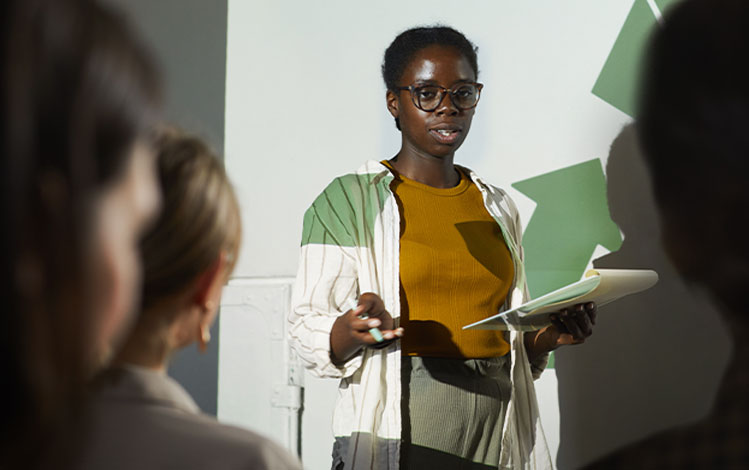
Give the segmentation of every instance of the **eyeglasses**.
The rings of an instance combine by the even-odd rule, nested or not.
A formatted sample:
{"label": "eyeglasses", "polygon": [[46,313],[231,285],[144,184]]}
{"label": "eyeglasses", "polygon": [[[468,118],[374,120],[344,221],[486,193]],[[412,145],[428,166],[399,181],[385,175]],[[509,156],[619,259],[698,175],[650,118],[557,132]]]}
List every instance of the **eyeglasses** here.
{"label": "eyeglasses", "polygon": [[396,89],[400,91],[408,90],[411,95],[413,103],[419,109],[426,112],[431,112],[437,109],[440,105],[446,94],[449,94],[452,102],[458,109],[464,111],[474,108],[478,103],[483,84],[482,83],[460,83],[455,85],[449,89],[436,85],[412,85],[405,87],[397,87]]}

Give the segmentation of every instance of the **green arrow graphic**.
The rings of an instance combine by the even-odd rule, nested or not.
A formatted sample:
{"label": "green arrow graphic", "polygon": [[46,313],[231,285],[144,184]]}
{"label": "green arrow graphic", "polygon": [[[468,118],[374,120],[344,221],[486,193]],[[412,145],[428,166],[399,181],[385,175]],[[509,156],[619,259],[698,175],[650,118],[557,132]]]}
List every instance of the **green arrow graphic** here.
{"label": "green arrow graphic", "polygon": [[[610,217],[606,195],[606,182],[599,159],[590,161],[515,183],[511,185],[535,201],[537,206],[526,228],[523,241],[530,294],[534,298],[577,280],[581,277],[598,243],[613,252],[621,247],[622,239],[618,228]],[[635,0],[616,40],[592,89],[592,93],[629,116],[634,116],[636,89],[643,56],[651,30],[657,23],[658,15],[679,0]],[[552,353],[547,367],[554,368],[555,359]]]}
{"label": "green arrow graphic", "polygon": [[512,186],[535,201],[537,206],[526,228],[523,239],[525,262],[531,296],[536,297],[580,279],[598,243],[613,252],[620,248],[622,240],[618,227],[610,218],[606,195],[606,183],[600,160],[594,159],[589,161],[514,183]]}
{"label": "green arrow graphic", "polygon": [[[640,72],[642,58],[651,30],[657,23],[655,13],[646,0],[635,0],[622,28],[592,90],[592,93],[626,114],[633,117],[635,105],[636,86]],[[679,0],[655,0],[655,4],[661,12]]]}

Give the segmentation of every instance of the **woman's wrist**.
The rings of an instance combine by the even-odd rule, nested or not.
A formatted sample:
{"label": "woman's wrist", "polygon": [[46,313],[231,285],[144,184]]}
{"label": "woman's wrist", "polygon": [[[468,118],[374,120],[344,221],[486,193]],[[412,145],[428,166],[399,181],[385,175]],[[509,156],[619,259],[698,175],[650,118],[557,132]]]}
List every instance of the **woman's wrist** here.
{"label": "woman's wrist", "polygon": [[358,342],[350,333],[350,328],[348,324],[345,313],[337,318],[332,327],[330,337],[330,355],[331,361],[335,366],[340,366],[352,357],[364,346]]}
{"label": "woman's wrist", "polygon": [[550,341],[550,336],[549,326],[541,330],[526,332],[524,335],[524,342],[529,361],[532,362],[538,358],[556,349],[556,341]]}

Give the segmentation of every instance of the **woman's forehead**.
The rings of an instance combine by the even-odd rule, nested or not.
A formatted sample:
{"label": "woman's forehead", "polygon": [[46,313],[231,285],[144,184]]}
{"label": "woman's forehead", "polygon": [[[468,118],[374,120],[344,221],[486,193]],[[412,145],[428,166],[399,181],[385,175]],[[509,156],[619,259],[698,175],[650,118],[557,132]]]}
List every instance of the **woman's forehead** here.
{"label": "woman's forehead", "polygon": [[420,50],[414,54],[404,71],[403,79],[409,83],[419,81],[433,81],[440,82],[446,80],[451,83],[463,80],[475,80],[475,74],[468,60],[458,49],[449,46],[433,45]]}

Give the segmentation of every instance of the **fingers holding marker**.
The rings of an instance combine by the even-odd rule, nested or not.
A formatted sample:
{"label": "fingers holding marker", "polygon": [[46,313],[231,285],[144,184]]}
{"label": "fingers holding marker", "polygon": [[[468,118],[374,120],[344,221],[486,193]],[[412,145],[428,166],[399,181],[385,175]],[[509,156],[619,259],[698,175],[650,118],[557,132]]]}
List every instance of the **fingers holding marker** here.
{"label": "fingers holding marker", "polygon": [[384,337],[383,334],[378,327],[381,323],[378,319],[371,319],[367,322],[369,327],[368,332],[377,343],[384,341]]}
{"label": "fingers holding marker", "polygon": [[388,329],[386,330],[378,328],[382,323],[377,319],[365,318],[365,329],[360,330],[360,334],[363,334],[362,342],[368,345],[379,344],[383,345],[403,336],[404,328]]}
{"label": "fingers holding marker", "polygon": [[380,320],[375,318],[359,317],[365,322],[366,334],[369,338],[366,338],[364,342],[371,345],[371,341],[367,340],[370,338],[373,339],[376,345],[378,343],[384,344],[396,339],[402,337],[404,332],[403,328],[389,329],[384,329],[378,328],[382,324]]}
{"label": "fingers holding marker", "polygon": [[382,331],[382,334],[385,341],[389,341],[397,339],[403,337],[404,332],[403,328],[400,327],[395,329]]}
{"label": "fingers holding marker", "polygon": [[384,303],[380,297],[372,293],[365,293],[359,298],[358,305],[355,305],[353,299],[350,303],[350,313],[356,317],[352,321],[352,326],[359,337],[359,340],[366,345],[370,345],[387,342],[403,336],[403,328],[390,329],[394,326],[389,313],[385,310]]}
{"label": "fingers holding marker", "polygon": [[351,314],[355,316],[351,323],[353,328],[358,334],[362,342],[367,343],[366,337],[360,337],[363,335],[370,335],[377,343],[384,341],[384,337],[382,333],[379,329],[382,323],[378,318],[370,318],[367,311],[369,306],[371,309],[371,303],[361,303],[358,305],[354,305],[349,309]]}

